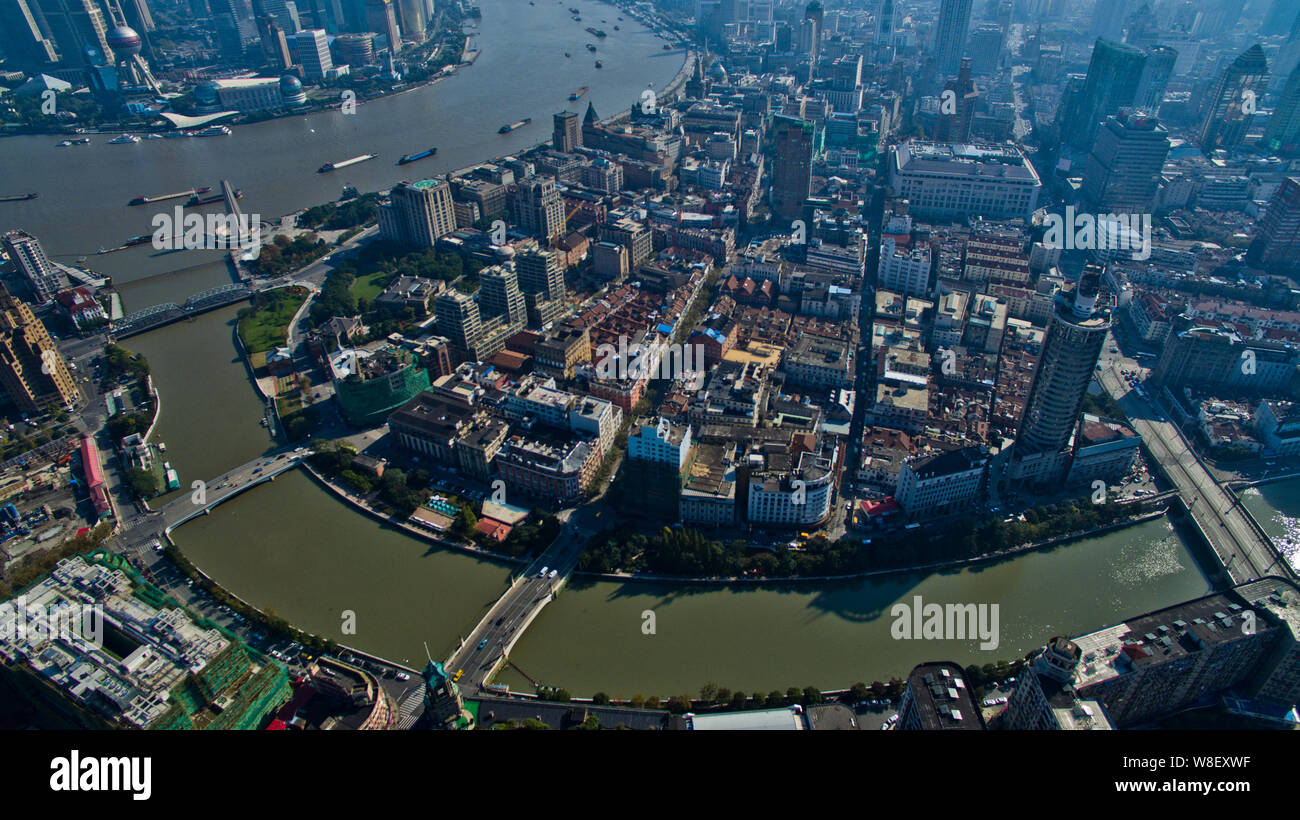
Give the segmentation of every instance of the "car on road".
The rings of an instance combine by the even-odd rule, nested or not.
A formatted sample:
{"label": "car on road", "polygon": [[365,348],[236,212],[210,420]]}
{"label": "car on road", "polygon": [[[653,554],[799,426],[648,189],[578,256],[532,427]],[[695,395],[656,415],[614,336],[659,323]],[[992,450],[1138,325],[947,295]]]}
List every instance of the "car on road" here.
{"label": "car on road", "polygon": [[538,575],[539,578],[544,578],[548,571],[549,567],[543,566],[540,571]]}
{"label": "car on road", "polygon": [[552,570],[549,574],[549,579],[553,580],[557,578],[558,574],[558,570]]}
{"label": "car on road", "polygon": [[407,673],[398,673],[396,676],[397,680],[406,682],[410,680],[410,675]]}
{"label": "car on road", "polygon": [[480,650],[484,648],[488,642],[488,638],[483,638],[479,643],[476,648]]}

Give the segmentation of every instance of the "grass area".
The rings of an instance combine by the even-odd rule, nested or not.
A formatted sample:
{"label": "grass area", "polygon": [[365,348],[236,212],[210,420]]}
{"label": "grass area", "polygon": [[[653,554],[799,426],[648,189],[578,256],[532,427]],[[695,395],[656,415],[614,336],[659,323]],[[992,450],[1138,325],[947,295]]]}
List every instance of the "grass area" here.
{"label": "grass area", "polygon": [[306,289],[297,287],[272,290],[256,296],[254,306],[240,312],[238,332],[248,354],[263,353],[284,345],[287,339],[288,326],[293,316],[309,295]]}
{"label": "grass area", "polygon": [[357,277],[351,285],[350,290],[354,298],[358,300],[365,299],[370,303],[374,302],[375,298],[383,292],[391,277],[391,271],[380,270],[362,275]]}

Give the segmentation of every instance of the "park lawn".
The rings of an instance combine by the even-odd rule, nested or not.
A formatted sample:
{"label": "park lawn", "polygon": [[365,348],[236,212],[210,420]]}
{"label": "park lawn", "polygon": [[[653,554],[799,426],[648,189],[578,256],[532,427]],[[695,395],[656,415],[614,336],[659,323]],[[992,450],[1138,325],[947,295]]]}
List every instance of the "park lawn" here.
{"label": "park lawn", "polygon": [[350,287],[350,291],[357,300],[365,299],[372,305],[375,298],[381,294],[387,285],[392,274],[385,271],[376,271],[356,278]]}
{"label": "park lawn", "polygon": [[267,294],[268,300],[266,304],[249,312],[240,319],[238,327],[240,338],[248,354],[262,353],[284,345],[286,341],[289,322],[308,296],[307,290],[300,288],[285,288],[271,291]]}

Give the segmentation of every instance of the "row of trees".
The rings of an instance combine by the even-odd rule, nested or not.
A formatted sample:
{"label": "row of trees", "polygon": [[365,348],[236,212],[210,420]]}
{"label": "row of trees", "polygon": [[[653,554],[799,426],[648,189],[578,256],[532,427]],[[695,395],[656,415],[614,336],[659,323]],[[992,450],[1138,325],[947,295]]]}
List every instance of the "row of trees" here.
{"label": "row of trees", "polygon": [[298,216],[297,227],[330,230],[340,230],[364,225],[375,220],[377,216],[378,193],[369,193],[341,202],[330,202],[310,207]]}
{"label": "row of trees", "polygon": [[1151,507],[1140,504],[1094,503],[1085,498],[1027,510],[1024,521],[1005,521],[996,517],[981,519],[962,518],[941,532],[892,531],[873,536],[870,544],[862,544],[860,535],[848,535],[836,541],[820,538],[809,539],[801,550],[777,549],[751,549],[746,540],[718,541],[693,528],[673,527],[648,536],[629,525],[595,534],[589,541],[579,559],[580,571],[600,573],[641,570],[660,574],[705,577],[845,575],[869,571],[963,560],[1112,524]]}
{"label": "row of trees", "polygon": [[257,258],[249,263],[257,275],[268,277],[280,276],[305,265],[311,262],[328,252],[329,246],[314,233],[308,232],[291,240],[283,234],[277,236],[269,243],[263,245]]}

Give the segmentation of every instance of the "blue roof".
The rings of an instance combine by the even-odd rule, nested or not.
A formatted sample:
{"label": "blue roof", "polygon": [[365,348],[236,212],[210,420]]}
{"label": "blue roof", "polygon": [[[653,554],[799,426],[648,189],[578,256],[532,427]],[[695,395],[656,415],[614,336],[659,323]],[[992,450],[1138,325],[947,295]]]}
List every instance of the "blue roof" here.
{"label": "blue roof", "polygon": [[660,323],[657,328],[658,332],[666,334],[671,334],[673,330],[673,325],[665,323]]}

